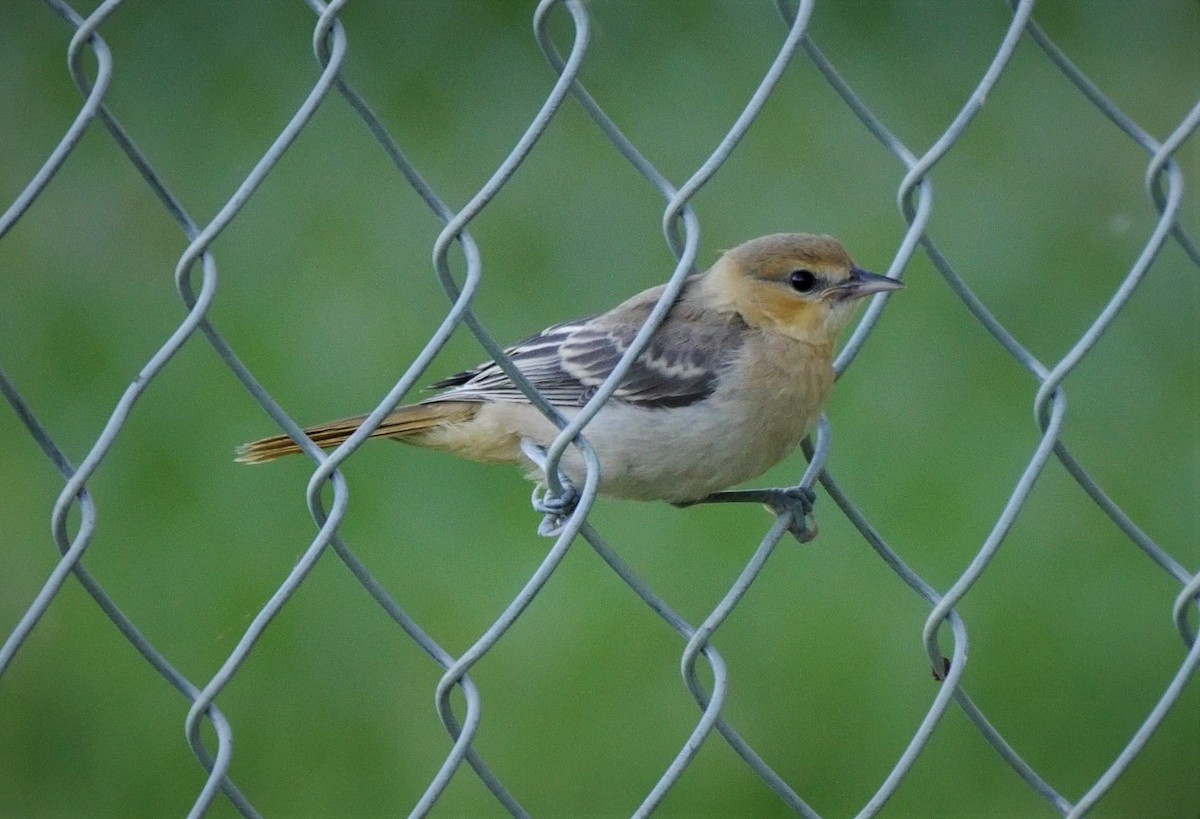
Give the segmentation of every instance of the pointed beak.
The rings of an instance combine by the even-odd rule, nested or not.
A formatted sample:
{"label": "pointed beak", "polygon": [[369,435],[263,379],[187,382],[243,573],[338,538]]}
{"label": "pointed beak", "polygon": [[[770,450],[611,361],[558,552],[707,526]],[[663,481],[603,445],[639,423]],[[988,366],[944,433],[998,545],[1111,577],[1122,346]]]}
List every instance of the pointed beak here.
{"label": "pointed beak", "polygon": [[846,300],[858,299],[872,294],[896,290],[904,287],[903,283],[898,280],[863,270],[857,267],[853,267],[849,278],[833,288],[837,297]]}

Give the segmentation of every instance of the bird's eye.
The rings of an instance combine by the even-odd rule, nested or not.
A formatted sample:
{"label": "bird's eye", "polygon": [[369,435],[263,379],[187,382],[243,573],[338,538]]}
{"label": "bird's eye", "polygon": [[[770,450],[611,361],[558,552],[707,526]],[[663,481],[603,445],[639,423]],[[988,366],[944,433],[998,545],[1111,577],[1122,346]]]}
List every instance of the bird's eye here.
{"label": "bird's eye", "polygon": [[816,277],[811,271],[804,269],[793,270],[789,275],[789,283],[794,290],[800,293],[807,293],[813,290],[817,281]]}

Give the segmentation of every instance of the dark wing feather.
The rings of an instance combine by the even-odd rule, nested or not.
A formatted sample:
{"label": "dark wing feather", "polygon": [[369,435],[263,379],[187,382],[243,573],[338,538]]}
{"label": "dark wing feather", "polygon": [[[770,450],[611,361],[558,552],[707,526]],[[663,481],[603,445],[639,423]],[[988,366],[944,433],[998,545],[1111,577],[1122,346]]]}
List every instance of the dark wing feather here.
{"label": "dark wing feather", "polygon": [[[710,312],[696,306],[688,291],[695,285],[693,279],[614,392],[614,400],[647,408],[683,407],[712,395],[721,372],[738,352],[746,327],[736,315]],[[648,290],[602,316],[554,326],[506,350],[516,366],[550,402],[562,406],[582,406],[617,364],[663,291],[661,287]],[[429,401],[447,400],[525,402],[526,398],[494,362],[489,362],[436,383],[432,387],[445,390]]]}

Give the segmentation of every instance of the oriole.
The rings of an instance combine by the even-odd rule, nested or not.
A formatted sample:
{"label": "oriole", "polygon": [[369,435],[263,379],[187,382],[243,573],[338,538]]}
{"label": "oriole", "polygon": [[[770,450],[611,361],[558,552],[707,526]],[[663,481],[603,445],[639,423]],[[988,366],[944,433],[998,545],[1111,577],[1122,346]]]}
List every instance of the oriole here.
{"label": "oriole", "polygon": [[[761,474],[794,450],[819,416],[834,383],[833,360],[837,338],[862,297],[902,287],[899,281],[859,269],[835,238],[807,234],[774,234],[748,241],[724,253],[706,273],[687,279],[681,294],[611,398],[582,431],[599,457],[601,495],[688,505]],[[559,432],[492,361],[432,384],[440,392],[420,402],[396,408],[372,434],[489,463],[524,463],[532,480],[541,476],[520,450],[522,439],[547,447]],[[646,290],[601,315],[555,325],[506,350],[515,365],[567,419],[573,416],[612,370],[663,291],[661,286]],[[240,446],[237,460],[256,464],[302,450],[287,436],[279,435]],[[360,427],[365,415],[310,427],[304,431],[317,445],[333,448]],[[582,485],[585,463],[572,446],[565,451],[560,468],[575,485]]]}

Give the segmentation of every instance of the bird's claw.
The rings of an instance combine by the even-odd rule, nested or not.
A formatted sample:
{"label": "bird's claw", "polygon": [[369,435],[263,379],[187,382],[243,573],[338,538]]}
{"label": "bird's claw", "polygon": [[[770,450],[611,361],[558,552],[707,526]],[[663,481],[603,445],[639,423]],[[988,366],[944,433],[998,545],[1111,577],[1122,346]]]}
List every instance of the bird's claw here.
{"label": "bird's claw", "polygon": [[808,543],[816,537],[819,531],[812,513],[816,498],[815,492],[810,488],[797,486],[773,491],[764,504],[778,517],[790,513],[791,517],[787,530],[801,543]]}
{"label": "bird's claw", "polygon": [[571,483],[560,479],[562,484],[562,493],[553,496],[547,488],[539,497],[536,489],[532,502],[534,510],[544,515],[537,531],[540,536],[547,537],[555,537],[560,534],[566,521],[574,511],[579,501],[579,493]]}

